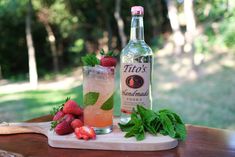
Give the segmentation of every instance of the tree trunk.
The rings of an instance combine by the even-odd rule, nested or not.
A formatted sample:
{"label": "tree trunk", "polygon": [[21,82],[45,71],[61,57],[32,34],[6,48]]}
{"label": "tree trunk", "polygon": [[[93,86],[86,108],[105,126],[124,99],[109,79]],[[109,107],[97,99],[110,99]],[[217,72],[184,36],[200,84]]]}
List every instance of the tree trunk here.
{"label": "tree trunk", "polygon": [[177,53],[181,53],[183,49],[184,41],[184,37],[180,29],[180,25],[178,19],[178,12],[176,7],[175,0],[167,0],[167,2],[168,14],[171,26],[173,33],[173,38],[175,46],[175,52]]}
{"label": "tree trunk", "polygon": [[3,78],[1,64],[0,66],[0,80]]}
{"label": "tree trunk", "polygon": [[184,3],[184,12],[186,20],[186,31],[185,35],[186,39],[186,45],[191,55],[191,60],[192,68],[195,69],[196,69],[195,61],[194,58],[195,54],[194,41],[196,29],[196,22],[193,9],[193,0],[185,0]]}
{"label": "tree trunk", "polygon": [[108,47],[110,51],[112,48],[112,31],[110,23],[110,19],[108,17],[107,19],[107,25],[106,23],[107,27],[106,25],[108,32]]}
{"label": "tree trunk", "polygon": [[101,42],[99,42],[98,48],[100,49],[104,49],[104,51],[110,51],[112,48],[112,31],[110,18],[110,14],[107,13],[107,5],[108,4],[104,5],[101,0],[97,0],[97,5],[96,5],[98,10],[101,12],[101,17],[99,19],[99,23],[104,23],[105,25],[105,30],[107,30],[103,32],[103,37]]}
{"label": "tree trunk", "polygon": [[123,20],[120,15],[121,0],[115,0],[115,9],[114,16],[116,20],[118,28],[119,35],[121,40],[121,44],[122,48],[124,48],[127,42],[127,38],[124,31],[124,24]]}
{"label": "tree trunk", "polygon": [[150,1],[146,1],[146,4],[147,10],[149,14],[151,21],[151,23],[153,28],[152,31],[154,32],[152,32],[154,37],[158,34],[157,27],[158,26],[157,21],[152,8],[151,7],[151,2]]}
{"label": "tree trunk", "polygon": [[228,12],[229,11],[230,1],[228,0],[226,0],[226,11]]}
{"label": "tree trunk", "polygon": [[57,68],[63,68],[64,67],[64,63],[63,54],[64,50],[63,39],[62,39],[58,42],[58,46],[57,49],[58,55],[59,67]]}
{"label": "tree trunk", "polygon": [[57,50],[56,43],[56,39],[51,26],[50,27],[49,18],[50,14],[49,9],[45,7],[46,8],[42,8],[37,14],[39,21],[41,21],[43,24],[46,30],[48,37],[49,42],[52,55],[53,69],[53,71],[57,74],[59,71],[59,58],[58,58],[59,56]]}
{"label": "tree trunk", "polygon": [[38,82],[38,78],[36,62],[35,53],[35,49],[33,43],[31,27],[31,21],[33,6],[32,7],[32,2],[33,1],[29,0],[28,3],[26,19],[26,30],[25,28],[26,34],[26,39],[28,50],[28,55],[29,73],[29,78],[31,87],[35,89],[36,87],[37,89]]}
{"label": "tree trunk", "polygon": [[50,25],[48,24],[50,23],[44,23],[44,25],[46,29],[48,35],[48,39],[50,44],[50,48],[52,53],[53,65],[53,71],[57,74],[59,71],[59,63],[58,56],[55,39],[55,36]]}

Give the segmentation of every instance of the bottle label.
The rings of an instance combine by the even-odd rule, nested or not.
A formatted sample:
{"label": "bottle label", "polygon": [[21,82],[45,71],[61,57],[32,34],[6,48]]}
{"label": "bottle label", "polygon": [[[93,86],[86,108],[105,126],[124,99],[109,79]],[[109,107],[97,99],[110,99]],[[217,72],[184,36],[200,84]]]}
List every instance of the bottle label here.
{"label": "bottle label", "polygon": [[131,113],[133,109],[137,105],[142,105],[147,108],[150,108],[150,97],[149,93],[150,75],[150,69],[151,71],[150,63],[123,63],[121,66],[121,111],[125,113]]}

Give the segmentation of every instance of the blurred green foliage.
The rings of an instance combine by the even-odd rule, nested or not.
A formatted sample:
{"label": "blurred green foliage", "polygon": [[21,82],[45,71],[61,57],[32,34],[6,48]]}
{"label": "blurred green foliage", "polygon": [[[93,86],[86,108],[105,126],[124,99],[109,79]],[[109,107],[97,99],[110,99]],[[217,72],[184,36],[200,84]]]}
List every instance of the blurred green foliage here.
{"label": "blurred green foliage", "polygon": [[[98,0],[94,1],[90,0],[32,0],[34,9],[32,18],[32,31],[36,55],[38,74],[41,78],[53,71],[52,60],[53,57],[51,51],[48,35],[44,25],[37,15],[43,11],[49,13],[43,18],[47,19],[56,39],[56,47],[59,54],[59,62],[61,70],[65,68],[75,67],[81,65],[81,56],[88,52],[94,52],[106,45],[117,53],[121,50],[121,44],[116,21],[114,17],[115,5],[115,0]],[[28,78],[28,60],[27,47],[25,37],[25,19],[27,11],[27,6],[28,0],[0,0],[0,62],[3,78],[22,79]],[[227,0],[212,0],[206,1],[202,0],[194,1],[194,10],[197,20],[197,26],[201,25],[204,29],[204,33],[195,40],[196,53],[208,53],[213,45],[221,45],[221,47],[229,47],[232,51],[235,49],[234,42],[235,29],[234,2]],[[169,34],[171,33],[166,0],[161,0],[157,1],[153,0],[144,1],[140,0],[131,0],[127,1],[122,1],[120,14],[124,21],[124,31],[127,37],[129,37],[131,16],[130,13],[130,7],[134,5],[141,5],[149,9],[145,9],[145,39],[151,46],[155,52],[164,46],[164,42],[168,39],[164,35],[165,33]],[[183,12],[183,1],[176,0],[179,11]],[[157,21],[155,25],[153,19]],[[151,8],[152,14],[149,11]]]}
{"label": "blurred green foliage", "polygon": [[233,1],[229,0],[211,0],[207,1],[200,0],[196,1],[195,1],[197,8],[195,9],[195,13],[197,17],[198,23],[198,25],[201,25],[204,29],[204,30],[203,34],[199,36],[196,40],[195,44],[196,48],[196,52],[203,53],[214,52],[210,50],[212,49],[215,44],[219,47],[225,47],[229,48],[233,52],[235,52],[235,37],[234,39],[235,33],[235,4]]}

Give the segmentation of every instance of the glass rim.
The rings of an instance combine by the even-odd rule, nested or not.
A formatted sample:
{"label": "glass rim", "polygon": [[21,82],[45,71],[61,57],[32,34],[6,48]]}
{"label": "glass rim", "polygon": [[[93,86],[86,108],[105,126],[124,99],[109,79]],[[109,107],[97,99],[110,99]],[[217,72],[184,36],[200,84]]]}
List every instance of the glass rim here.
{"label": "glass rim", "polygon": [[107,67],[98,65],[98,67],[96,66],[83,66],[82,68],[84,73],[85,72],[89,71],[93,72],[97,72],[101,74],[113,74],[115,69],[115,67]]}

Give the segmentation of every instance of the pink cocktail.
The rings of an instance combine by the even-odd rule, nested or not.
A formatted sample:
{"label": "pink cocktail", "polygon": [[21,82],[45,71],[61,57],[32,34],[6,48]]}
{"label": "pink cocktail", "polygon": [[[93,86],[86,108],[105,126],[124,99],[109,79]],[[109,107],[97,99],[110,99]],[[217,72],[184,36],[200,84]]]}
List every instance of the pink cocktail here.
{"label": "pink cocktail", "polygon": [[114,67],[105,67],[98,65],[94,66],[96,67],[84,66],[83,69],[83,90],[84,112],[84,124],[88,126],[94,127],[95,130],[97,134],[99,134],[108,133],[112,131],[113,119],[113,101],[115,85],[114,71]]}

